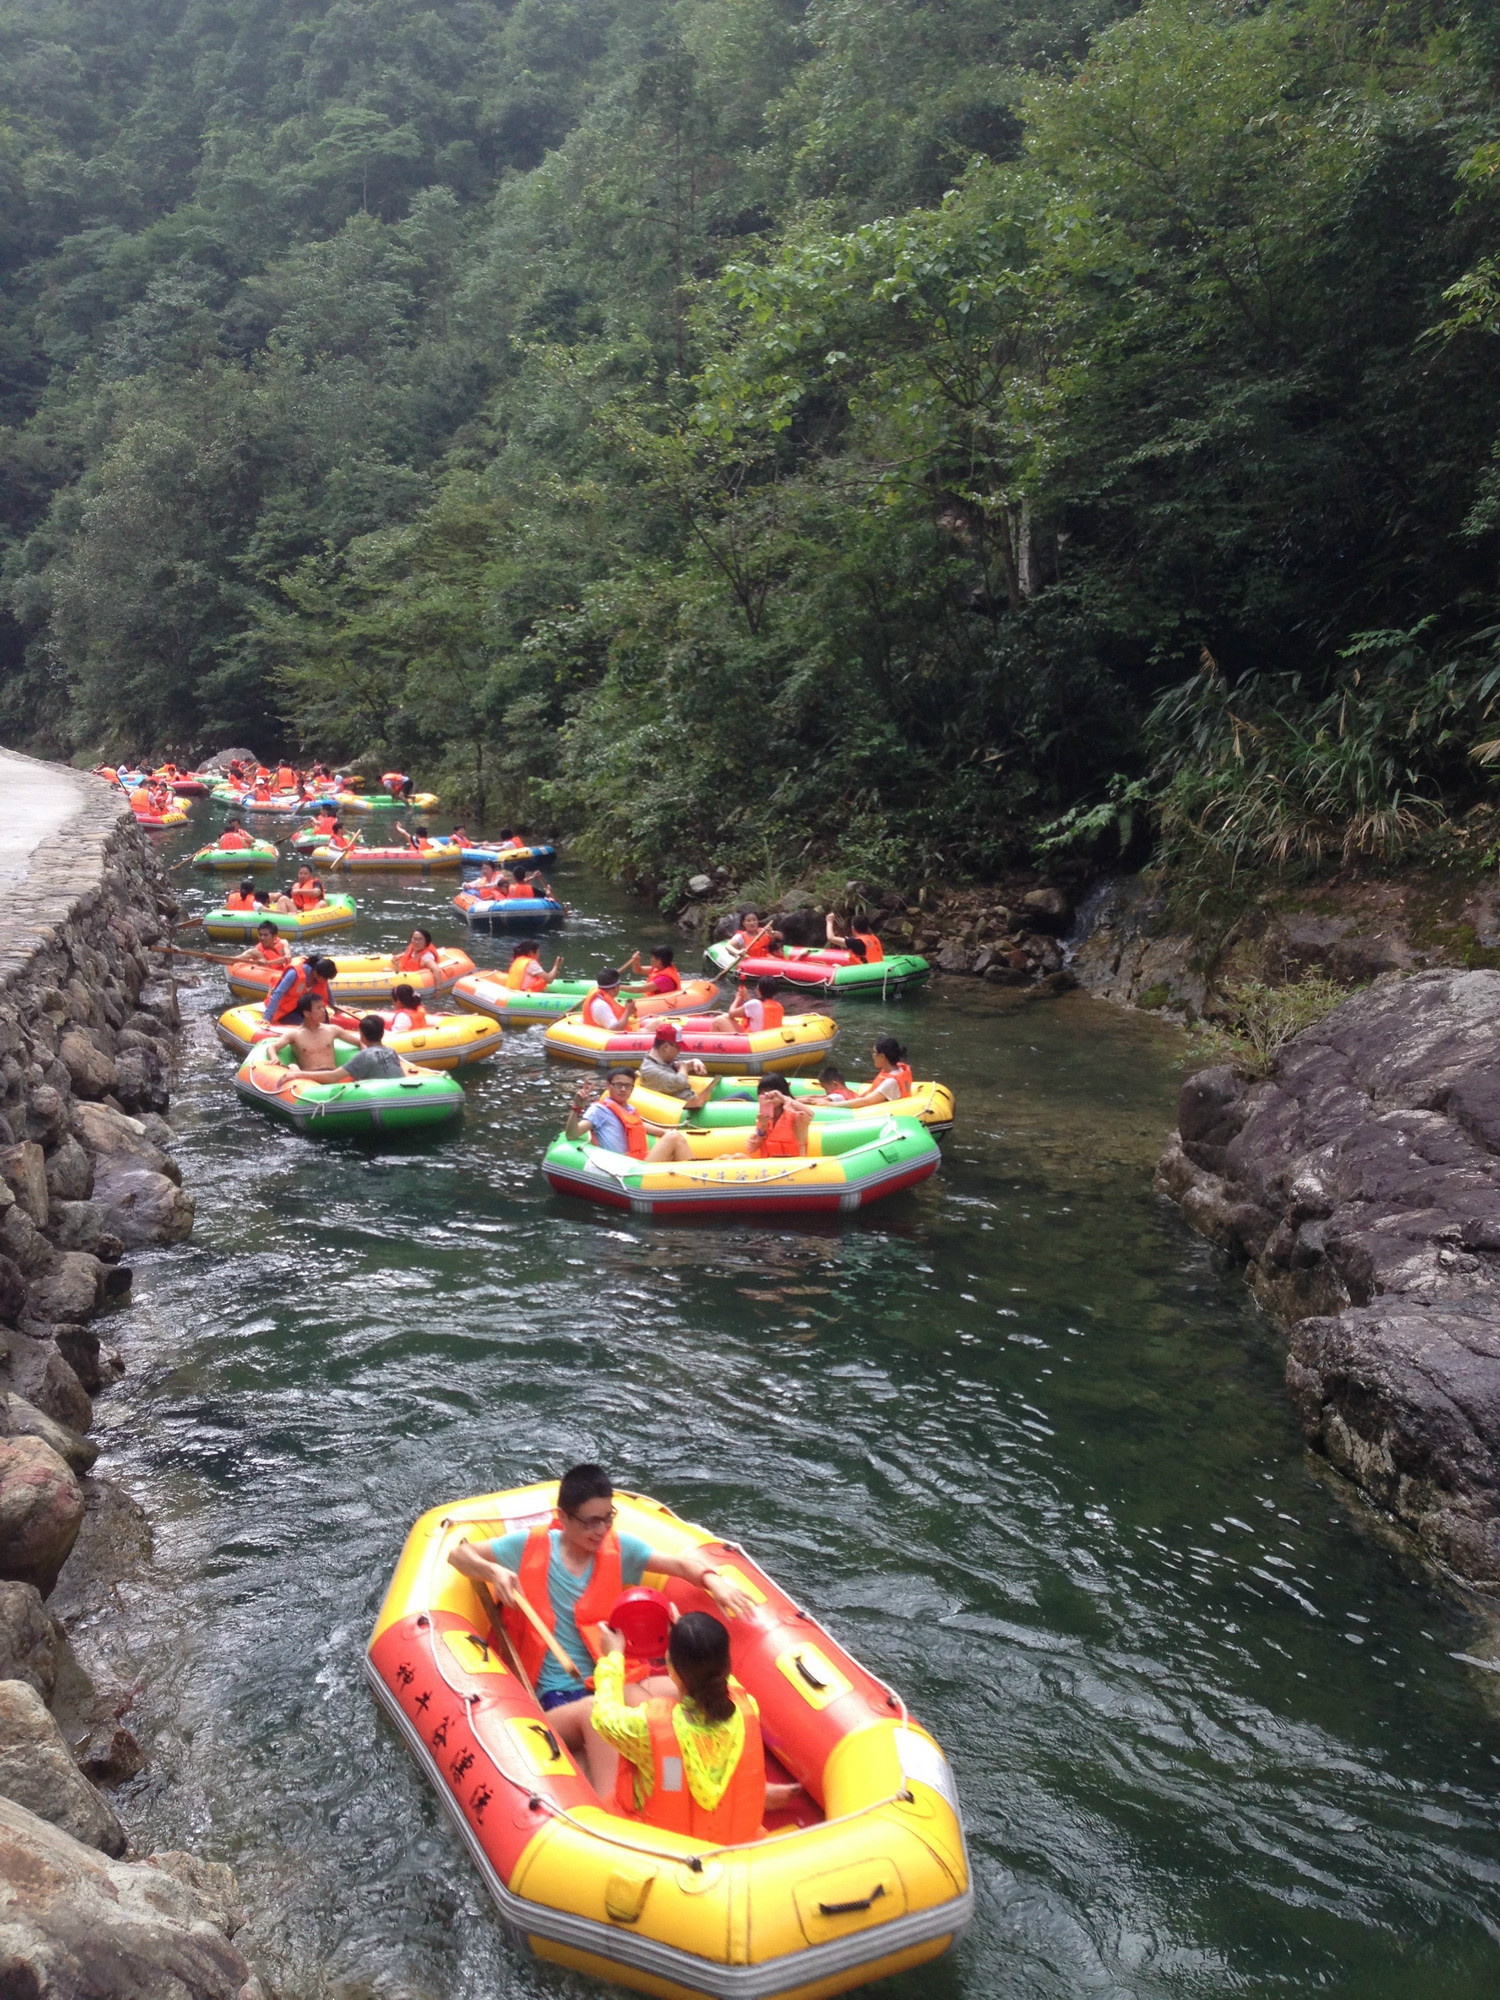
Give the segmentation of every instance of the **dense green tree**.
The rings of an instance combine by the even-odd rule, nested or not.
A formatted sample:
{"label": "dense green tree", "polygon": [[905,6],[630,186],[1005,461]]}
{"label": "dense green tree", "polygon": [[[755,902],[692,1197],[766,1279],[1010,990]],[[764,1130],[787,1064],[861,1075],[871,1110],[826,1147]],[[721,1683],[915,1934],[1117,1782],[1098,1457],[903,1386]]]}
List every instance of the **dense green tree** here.
{"label": "dense green tree", "polygon": [[415,11],[386,0],[0,0],[0,560],[0,719],[11,735],[63,749],[190,747],[219,734],[418,762],[464,805],[549,814],[617,870],[665,885],[709,858],[785,871],[830,862],[893,882],[1153,823],[1180,872],[1474,849],[1496,752],[1495,595],[1500,513],[1500,36],[1455,0],[1026,0],[1001,10],[969,0],[447,0]]}

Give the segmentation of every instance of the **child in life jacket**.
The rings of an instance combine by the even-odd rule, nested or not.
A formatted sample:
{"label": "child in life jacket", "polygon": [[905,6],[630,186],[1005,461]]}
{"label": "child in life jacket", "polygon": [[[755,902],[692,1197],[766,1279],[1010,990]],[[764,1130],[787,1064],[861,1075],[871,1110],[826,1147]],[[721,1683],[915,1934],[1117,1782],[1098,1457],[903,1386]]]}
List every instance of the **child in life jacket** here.
{"label": "child in life jacket", "polygon": [[429,1022],[420,998],[409,983],[400,983],[393,988],[394,1011],[387,1017],[389,1030],[394,1033],[419,1031],[427,1027]]}
{"label": "child in life jacket", "polygon": [[728,1014],[736,1032],[753,1034],[781,1026],[784,1019],[784,1007],[776,997],[777,983],[771,976],[757,980],[755,993],[747,997],[742,990]]}
{"label": "child in life jacket", "polygon": [[651,1692],[642,1706],[626,1704],[624,1638],[609,1625],[602,1627],[590,1726],[619,1756],[613,1810],[642,1823],[730,1847],[760,1839],[766,1810],[788,1804],[799,1788],[795,1784],[767,1786],[758,1706],[751,1696],[730,1679],[730,1635],[721,1620],[705,1612],[692,1612],[674,1619],[668,1639],[666,1675],[673,1692],[668,1698]]}
{"label": "child in life jacket", "polygon": [[825,932],[828,946],[833,949],[846,951],[857,960],[871,964],[880,962],[884,956],[883,947],[879,938],[871,932],[858,930],[840,920],[835,912],[830,911],[826,917]]}
{"label": "child in life jacket", "polygon": [[820,1087],[818,1093],[810,1093],[804,1101],[843,1104],[852,1101],[856,1092],[845,1082],[839,1065],[829,1064],[820,1069],[818,1081]]}

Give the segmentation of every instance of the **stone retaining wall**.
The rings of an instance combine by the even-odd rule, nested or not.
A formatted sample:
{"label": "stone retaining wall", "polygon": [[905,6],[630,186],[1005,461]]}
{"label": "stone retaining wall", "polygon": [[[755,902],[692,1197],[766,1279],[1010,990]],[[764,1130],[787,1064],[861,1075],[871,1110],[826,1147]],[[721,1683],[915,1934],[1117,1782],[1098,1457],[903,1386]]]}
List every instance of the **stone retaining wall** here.
{"label": "stone retaining wall", "polygon": [[[130,1294],[129,1250],[185,1238],[193,1228],[193,1199],[182,1187],[165,1118],[178,1017],[172,986],[156,976],[149,947],[166,938],[179,905],[149,843],[114,786],[0,751],[0,871],[9,876],[0,901],[0,1989],[30,1996],[136,1994],[143,1971],[160,1971],[160,1991],[247,2000],[260,1990],[229,1936],[235,1922],[229,1872],[176,1855],[128,1863],[128,1835],[105,1790],[140,1770],[143,1755],[109,1698],[95,1698],[47,1604],[90,1509],[109,1507],[110,1493],[93,1477],[92,1400],[123,1368],[93,1323]],[[29,811],[49,830],[34,845],[24,821]]]}

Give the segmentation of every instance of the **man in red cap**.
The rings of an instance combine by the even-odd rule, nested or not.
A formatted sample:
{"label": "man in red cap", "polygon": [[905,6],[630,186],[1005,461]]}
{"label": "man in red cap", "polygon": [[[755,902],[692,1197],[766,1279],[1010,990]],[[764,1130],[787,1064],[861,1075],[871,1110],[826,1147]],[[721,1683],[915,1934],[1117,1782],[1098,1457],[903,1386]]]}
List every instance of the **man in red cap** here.
{"label": "man in red cap", "polygon": [[641,1087],[682,1100],[688,1113],[702,1109],[714,1092],[715,1079],[709,1077],[699,1088],[689,1081],[690,1076],[705,1077],[706,1071],[700,1060],[680,1057],[677,1025],[670,1021],[663,1021],[655,1027],[655,1042],[643,1060],[639,1073]]}

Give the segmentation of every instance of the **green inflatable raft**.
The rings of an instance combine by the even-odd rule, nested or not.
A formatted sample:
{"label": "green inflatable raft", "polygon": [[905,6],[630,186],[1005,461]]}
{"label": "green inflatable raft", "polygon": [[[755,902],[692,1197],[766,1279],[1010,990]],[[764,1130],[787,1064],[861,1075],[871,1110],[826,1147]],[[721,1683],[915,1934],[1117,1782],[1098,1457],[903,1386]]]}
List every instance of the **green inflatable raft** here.
{"label": "green inflatable raft", "polygon": [[225,848],[212,844],[196,851],[191,860],[194,867],[241,873],[265,870],[274,866],[277,858],[277,847],[273,842],[257,839],[250,848]]}
{"label": "green inflatable raft", "polygon": [[357,905],[349,895],[329,895],[321,903],[303,911],[279,912],[259,907],[250,911],[219,908],[208,912],[203,919],[203,927],[210,938],[228,940],[253,940],[260,925],[268,923],[289,939],[313,936],[352,926],[356,919]]}
{"label": "green inflatable raft", "polygon": [[787,946],[782,954],[759,954],[740,960],[726,941],[709,946],[705,957],[717,973],[736,973],[742,980],[775,979],[780,985],[838,997],[864,997],[888,1001],[927,981],[931,969],[926,958],[913,954],[888,955],[870,964],[849,953],[833,949]]}
{"label": "green inflatable raft", "polygon": [[[402,1076],[335,1083],[313,1083],[285,1064],[282,1054],[256,1049],[247,1057],[234,1078],[238,1095],[315,1138],[412,1133],[445,1125],[462,1115],[464,1092],[452,1076],[402,1060]],[[336,1046],[340,1062],[355,1053],[353,1046],[341,1043]]]}

